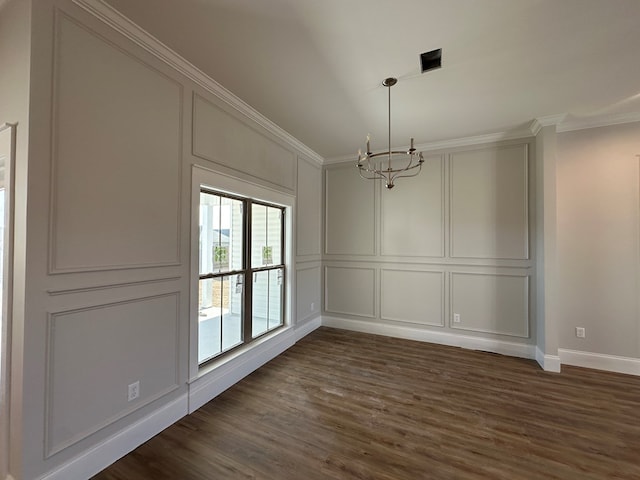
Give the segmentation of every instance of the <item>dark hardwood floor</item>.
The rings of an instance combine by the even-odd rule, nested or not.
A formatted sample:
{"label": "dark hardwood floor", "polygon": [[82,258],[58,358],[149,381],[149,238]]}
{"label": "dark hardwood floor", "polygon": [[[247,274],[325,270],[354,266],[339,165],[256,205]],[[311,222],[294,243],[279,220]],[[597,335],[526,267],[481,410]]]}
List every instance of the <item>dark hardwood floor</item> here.
{"label": "dark hardwood floor", "polygon": [[172,426],[96,476],[95,480],[271,479],[276,480],[353,479],[399,480],[438,479],[640,479],[640,378],[565,366],[561,375],[543,372],[534,361],[405,340],[321,328],[191,415]]}

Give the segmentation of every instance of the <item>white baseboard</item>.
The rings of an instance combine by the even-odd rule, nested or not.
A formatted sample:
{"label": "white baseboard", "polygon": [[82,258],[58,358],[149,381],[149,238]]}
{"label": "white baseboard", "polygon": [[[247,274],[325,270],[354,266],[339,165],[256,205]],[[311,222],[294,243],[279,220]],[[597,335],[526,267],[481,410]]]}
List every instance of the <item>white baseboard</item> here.
{"label": "white baseboard", "polygon": [[565,349],[559,349],[559,355],[560,359],[563,364],[614,372],[640,376],[640,358],[625,357],[603,354]]}
{"label": "white baseboard", "polygon": [[242,353],[198,378],[191,383],[189,389],[189,413],[193,412],[248,375],[295,344],[296,334],[292,327],[270,339],[266,339],[263,343],[255,345],[249,350]]}
{"label": "white baseboard", "polygon": [[491,352],[511,356],[531,359],[535,359],[535,349],[534,345],[450,333],[396,325],[375,321],[376,322],[322,316],[322,325],[324,326],[375,334],[458,347]]}
{"label": "white baseboard", "polygon": [[[91,448],[52,471],[42,476],[39,480],[56,480],[85,479],[91,477],[177,421],[187,414],[188,399],[186,393],[143,418],[126,427],[117,433]],[[8,480],[13,477],[9,476]]]}
{"label": "white baseboard", "polygon": [[320,316],[315,317],[300,324],[296,325],[295,330],[295,340],[296,342],[303,338],[318,328],[322,325],[322,320]]}
{"label": "white baseboard", "polygon": [[561,361],[559,356],[553,355],[545,355],[539,347],[536,347],[535,352],[535,358],[537,362],[544,371],[557,373],[561,373]]}

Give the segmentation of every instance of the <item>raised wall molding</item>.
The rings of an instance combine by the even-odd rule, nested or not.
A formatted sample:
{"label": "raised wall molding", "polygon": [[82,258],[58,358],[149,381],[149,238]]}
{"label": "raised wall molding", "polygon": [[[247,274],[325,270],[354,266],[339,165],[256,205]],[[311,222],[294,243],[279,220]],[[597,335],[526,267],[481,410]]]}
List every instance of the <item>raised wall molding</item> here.
{"label": "raised wall molding", "polygon": [[[144,407],[172,392],[179,388],[179,369],[180,359],[179,352],[180,292],[175,291],[164,294],[141,297],[122,301],[95,305],[89,307],[52,312],[48,314],[46,343],[47,347],[46,372],[45,425],[45,437],[44,442],[45,454],[47,458],[87,438],[100,430],[135,411]],[[112,309],[119,309],[146,302],[160,301],[173,298],[172,304],[175,308],[171,324],[172,336],[167,340],[173,343],[175,360],[173,366],[173,375],[168,377],[169,382],[149,394],[145,392],[145,388],[150,388],[143,377],[139,378],[141,382],[141,393],[140,400],[127,404],[125,408],[111,414],[106,415],[90,425],[83,426],[81,431],[73,432],[70,425],[64,424],[61,430],[65,435],[60,438],[56,438],[60,429],[56,430],[56,411],[65,413],[65,409],[73,408],[73,401],[68,405],[56,405],[55,400],[55,388],[59,382],[54,381],[58,367],[55,361],[59,348],[64,352],[70,349],[74,352],[74,345],[56,345],[56,334],[60,334],[62,327],[58,323],[64,318],[78,317],[83,315],[87,316],[93,312]],[[78,335],[72,328],[68,342],[88,341],[88,339],[78,339]],[[115,311],[113,318],[123,321],[122,311]],[[69,363],[68,354],[64,353],[62,358]],[[126,386],[126,382],[122,386],[124,395]],[[69,394],[63,390],[60,390],[59,394]],[[99,396],[100,392],[95,390],[94,394]],[[113,355],[119,355],[114,350]],[[88,320],[85,316],[83,323]],[[76,342],[75,346],[82,347]],[[61,372],[65,373],[64,368]]]}
{"label": "raised wall molding", "polygon": [[260,125],[285,143],[314,161],[320,164],[324,161],[323,157],[305,145],[290,134],[230,92],[209,76],[123,15],[114,8],[101,0],[73,0],[73,2],[123,35],[207,91],[223,101],[248,118]]}
{"label": "raised wall molding", "polygon": [[[390,257],[412,257],[416,256],[445,259],[445,253],[447,232],[446,231],[446,207],[447,203],[446,192],[446,154],[426,156],[425,163],[433,162],[436,157],[440,163],[439,173],[440,179],[439,185],[440,191],[440,217],[439,226],[441,231],[439,237],[440,244],[439,253],[427,254],[424,239],[417,249],[415,245],[413,250],[421,253],[384,253],[390,249],[386,246],[385,233],[403,231],[403,235],[409,235],[396,224],[394,228],[385,228],[385,202],[392,202],[396,195],[402,196],[407,194],[413,189],[414,194],[428,195],[431,189],[427,183],[430,179],[428,171],[423,166],[423,172],[411,184],[404,187],[399,192],[395,190],[391,200],[383,188],[378,189],[379,196],[380,250],[380,256],[386,260]],[[405,214],[414,208],[423,215],[411,216],[415,219],[419,218],[424,221],[425,212],[430,207],[423,205],[431,203],[427,197],[418,199],[414,198],[408,201],[405,197],[404,204],[393,214],[391,224],[395,218],[397,222],[398,212],[406,208]],[[434,229],[427,228],[427,235],[431,233]],[[424,237],[420,233],[417,237]]]}
{"label": "raised wall molding", "polygon": [[322,223],[323,219],[322,212],[322,166],[298,154],[297,164],[296,198],[296,251],[298,259],[311,259],[316,257],[320,258],[322,253]]}
{"label": "raised wall molding", "polygon": [[[188,414],[188,396],[186,392],[176,399],[152,412],[147,416],[127,426],[93,448],[88,449],[39,479],[41,480],[64,480],[86,478],[91,478],[116,460],[122,457],[176,422]],[[10,476],[7,480],[13,480]]]}
{"label": "raised wall molding", "polygon": [[[529,299],[530,293],[529,276],[527,273],[517,274],[493,273],[485,272],[470,272],[454,271],[449,274],[449,311],[452,318],[455,311],[454,306],[456,300],[454,284],[456,277],[493,277],[497,279],[511,278],[522,281],[521,301],[522,303],[519,308],[523,314],[523,318],[519,319],[515,318],[508,318],[509,326],[519,329],[517,332],[515,328],[511,331],[507,331],[495,326],[499,319],[494,316],[495,312],[486,312],[491,320],[482,326],[465,326],[464,315],[462,324],[454,324],[452,319],[449,326],[451,329],[505,336],[527,339],[530,335],[530,316]],[[522,320],[523,324],[519,325],[514,322],[517,320]],[[476,311],[476,317],[480,315],[481,311]]]}
{"label": "raised wall molding", "polygon": [[[173,266],[180,265],[182,154],[184,89],[183,85],[140,58],[122,49],[109,39],[56,8],[54,19],[54,45],[52,79],[51,161],[48,260],[48,274],[56,274]],[[129,130],[123,126],[122,114],[127,114],[136,120],[149,123],[155,117],[143,112],[101,112],[98,116],[94,108],[88,109],[94,98],[99,99],[105,86],[116,88],[125,99],[139,95],[143,74],[149,102],[152,95],[159,112],[172,120],[154,125],[165,141],[153,147],[138,137],[133,141]],[[121,174],[98,160],[129,157],[141,160],[133,163],[115,162],[117,168],[125,169],[130,179],[148,179],[148,172],[155,169],[154,187],[164,189],[164,196],[152,207],[140,199],[146,199],[148,192],[128,185],[116,194],[122,198],[126,194],[133,204],[147,205],[145,212],[154,215],[176,210],[167,220],[146,223],[144,228],[135,210],[113,201],[105,203],[104,198],[117,193],[106,188]],[[107,61],[117,71],[126,67],[133,72],[127,80],[114,81],[101,85],[100,70]],[[102,231],[102,235],[95,234],[108,219],[120,221],[130,238],[138,239],[133,243],[126,241],[112,229]],[[86,70],[86,90],[77,100],[73,82]],[[86,146],[87,124],[95,127],[90,133],[103,148],[93,150]],[[128,141],[132,146],[125,151],[120,151],[111,136],[128,136],[119,140]],[[103,61],[83,68],[88,59]],[[78,123],[77,113],[90,117]],[[93,171],[99,167],[106,179]],[[88,45],[92,47],[91,55],[87,51]],[[106,144],[113,150],[107,153]],[[72,96],[75,102],[66,102]],[[151,250],[149,244],[157,245]]]}
{"label": "raised wall molding", "polygon": [[[529,217],[530,201],[530,190],[529,186],[530,178],[529,170],[530,166],[529,157],[529,143],[506,145],[490,148],[483,147],[473,150],[468,150],[460,152],[454,152],[449,155],[449,188],[448,192],[449,196],[448,200],[449,218],[449,233],[448,237],[449,241],[449,257],[459,259],[482,259],[488,261],[508,260],[521,261],[530,261],[530,221]],[[456,237],[455,233],[456,221],[454,198],[456,191],[454,187],[456,180],[454,173],[454,163],[456,159],[456,155],[463,155],[475,152],[504,150],[517,148],[522,147],[522,156],[516,160],[522,162],[522,168],[523,174],[522,178],[512,178],[513,181],[521,180],[522,188],[522,198],[523,206],[521,219],[523,228],[522,235],[522,254],[518,256],[482,255],[465,254],[464,252],[457,253],[455,241]],[[515,160],[509,158],[509,163]],[[493,191],[489,187],[487,191]]]}
{"label": "raised wall molding", "polygon": [[[376,319],[376,292],[378,288],[377,270],[373,268],[361,267],[333,266],[324,266],[324,293],[325,291],[324,308],[325,311],[331,313],[357,316],[372,319]],[[358,312],[358,308],[352,308],[353,303],[344,308],[346,302],[345,298],[337,302],[338,306],[332,305],[333,299],[329,287],[329,273],[331,270],[335,271],[339,270],[346,271],[359,271],[368,273],[371,275],[363,275],[356,281],[351,282],[351,287],[366,287],[365,282],[371,281],[371,291],[361,290],[361,295],[371,294],[371,304],[366,307],[369,311],[362,309]],[[357,301],[362,297],[355,292],[346,294],[343,289],[339,289],[343,295],[349,297],[350,302]],[[334,283],[338,283],[338,279],[334,279]],[[364,302],[360,306],[364,306]]]}
{"label": "raised wall molding", "polygon": [[[341,165],[326,169],[324,177],[324,255],[374,256],[378,250],[378,237],[376,233],[379,225],[379,215],[376,215],[378,202],[376,191],[380,187],[379,182],[370,182],[361,181],[356,169]],[[357,231],[357,236],[353,235]]]}
{"label": "raised wall molding", "polygon": [[[297,156],[262,129],[258,129],[244,117],[237,115],[226,106],[224,108],[194,91],[192,98],[191,152],[193,156],[209,161],[254,178],[258,181],[266,181],[278,188],[281,187],[290,191],[295,190],[295,178],[297,166]],[[262,158],[260,163],[252,162],[252,158]]]}
{"label": "raised wall molding", "polygon": [[117,282],[113,283],[79,287],[60,289],[52,289],[46,291],[51,296],[65,295],[72,294],[103,290],[118,288],[122,288],[140,286],[158,283],[177,281],[182,278],[178,276],[173,276],[169,277],[158,278],[126,282]]}
{"label": "raised wall molding", "polygon": [[[445,327],[445,302],[446,296],[445,271],[384,268],[380,270],[381,281],[380,294],[380,318],[385,321],[409,323],[418,325],[436,327]],[[412,303],[420,305],[420,312],[416,317],[425,318],[425,308],[429,309],[433,307],[433,303],[436,303],[435,299],[435,295],[431,296],[432,292],[428,291],[426,281],[413,281],[408,288],[397,277],[395,283],[385,284],[385,277],[394,274],[407,274],[410,276],[439,276],[438,283],[440,290],[437,300],[440,311],[437,323],[426,321],[417,321],[416,319],[404,318],[391,312],[392,308],[389,305],[389,300],[385,300],[385,295],[389,289],[397,287],[399,291],[392,291],[391,295],[397,302],[401,304],[400,309],[406,310],[407,306]],[[412,286],[417,289],[417,292],[408,291]],[[407,293],[412,297],[405,299],[403,297]]]}
{"label": "raised wall molding", "polygon": [[[296,302],[301,302],[303,314],[299,317],[297,315],[298,308],[296,308],[296,313],[295,324],[303,323],[310,319],[320,315],[321,305],[320,292],[322,288],[322,276],[321,261],[301,265],[296,262]],[[309,290],[317,291],[317,297],[309,299],[306,295],[301,295],[303,276],[300,272],[315,272],[315,280],[316,280]],[[306,308],[308,299],[312,303],[316,303],[317,306],[312,310]]]}

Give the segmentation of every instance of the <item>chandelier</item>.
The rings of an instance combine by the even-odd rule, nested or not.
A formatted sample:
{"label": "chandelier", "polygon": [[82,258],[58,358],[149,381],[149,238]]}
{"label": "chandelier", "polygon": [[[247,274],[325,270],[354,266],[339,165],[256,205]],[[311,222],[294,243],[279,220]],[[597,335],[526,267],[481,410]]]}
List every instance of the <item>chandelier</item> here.
{"label": "chandelier", "polygon": [[394,188],[396,178],[411,177],[416,176],[421,170],[424,160],[422,152],[417,152],[414,146],[414,138],[410,138],[410,148],[407,150],[391,150],[391,87],[397,83],[397,79],[391,77],[383,80],[382,85],[388,88],[388,150],[375,153],[371,153],[370,142],[370,135],[367,136],[366,151],[363,155],[360,149],[358,155],[357,167],[361,177],[368,180],[384,180],[386,189]]}

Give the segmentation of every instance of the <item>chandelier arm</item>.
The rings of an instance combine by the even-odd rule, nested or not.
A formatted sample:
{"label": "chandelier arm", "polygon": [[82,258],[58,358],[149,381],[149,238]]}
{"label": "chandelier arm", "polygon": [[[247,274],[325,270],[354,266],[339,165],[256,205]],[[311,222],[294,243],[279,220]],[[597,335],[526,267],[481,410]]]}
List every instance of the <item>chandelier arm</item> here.
{"label": "chandelier arm", "polygon": [[402,172],[396,173],[396,174],[392,176],[392,181],[398,178],[408,178],[416,176],[421,172],[421,165],[417,165],[408,170],[411,170],[418,167],[419,167],[418,170],[413,173],[409,174],[402,174]]}
{"label": "chandelier arm", "polygon": [[[387,177],[379,173],[378,171],[372,170],[360,169],[359,167],[359,174],[361,178],[368,180],[373,180],[382,179],[387,180]],[[365,172],[370,174],[373,176],[367,176],[362,173]]]}
{"label": "chandelier arm", "polygon": [[[366,164],[363,163],[363,158],[355,165],[361,170],[378,175],[379,179],[381,175],[386,178],[389,174],[400,173],[417,168],[423,163],[423,159],[421,162],[419,155],[418,157],[411,157],[406,165],[402,168],[394,168],[388,169],[376,168],[375,163],[371,162],[370,159],[376,156],[380,156],[388,154],[388,152],[382,152],[377,154],[373,154],[368,158]],[[403,151],[392,151],[392,155],[407,155],[407,153]],[[417,161],[414,160],[417,158]]]}

